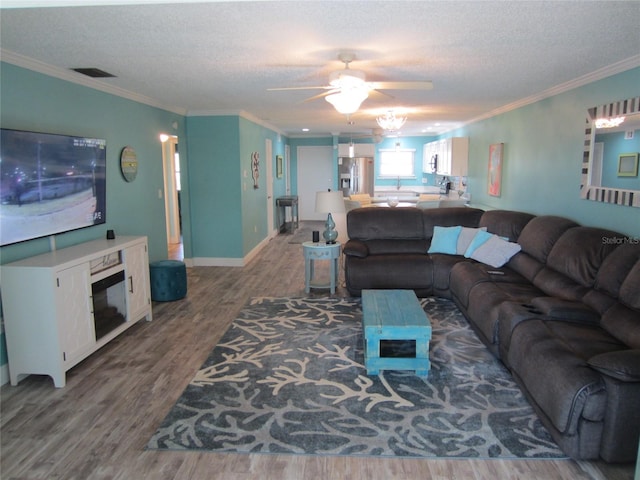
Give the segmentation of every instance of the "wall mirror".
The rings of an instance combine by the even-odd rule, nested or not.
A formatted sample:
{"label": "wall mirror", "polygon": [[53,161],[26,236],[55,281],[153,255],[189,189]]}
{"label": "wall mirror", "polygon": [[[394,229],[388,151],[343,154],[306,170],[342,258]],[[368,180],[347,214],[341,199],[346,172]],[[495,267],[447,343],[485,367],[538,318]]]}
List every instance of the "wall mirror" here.
{"label": "wall mirror", "polygon": [[587,113],[583,158],[582,165],[581,198],[590,200],[629,206],[640,207],[640,177],[636,175],[619,175],[619,160],[640,152],[640,97],[634,97],[590,108]]}

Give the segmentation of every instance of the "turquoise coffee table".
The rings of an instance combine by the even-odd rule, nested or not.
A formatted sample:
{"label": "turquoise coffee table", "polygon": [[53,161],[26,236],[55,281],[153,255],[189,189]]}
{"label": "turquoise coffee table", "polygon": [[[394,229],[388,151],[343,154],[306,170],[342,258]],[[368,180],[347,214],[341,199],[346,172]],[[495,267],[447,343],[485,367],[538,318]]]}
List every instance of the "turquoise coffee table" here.
{"label": "turquoise coffee table", "polygon": [[[422,308],[413,290],[365,290],[362,293],[363,324],[364,338],[365,364],[368,375],[378,375],[380,370],[414,370],[418,376],[427,376],[430,369],[429,352],[429,342],[431,338],[432,328],[428,317]],[[392,352],[386,353],[387,347],[397,346],[401,340],[405,347],[409,345],[410,349],[409,356],[405,353],[397,356]],[[411,348],[414,343],[416,348]]]}

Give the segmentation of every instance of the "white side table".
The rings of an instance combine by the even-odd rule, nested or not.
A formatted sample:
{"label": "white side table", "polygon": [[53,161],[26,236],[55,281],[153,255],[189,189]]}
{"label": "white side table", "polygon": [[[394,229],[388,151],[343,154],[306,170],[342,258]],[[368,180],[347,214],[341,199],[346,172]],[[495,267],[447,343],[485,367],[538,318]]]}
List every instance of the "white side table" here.
{"label": "white side table", "polygon": [[[308,241],[303,243],[303,252],[305,260],[305,292],[309,293],[311,288],[329,288],[331,293],[335,293],[338,280],[338,271],[339,273],[338,263],[341,249],[341,245],[338,241],[334,244],[327,244],[323,242],[312,242]],[[330,282],[326,284],[313,283],[314,275],[314,260],[330,260]]]}

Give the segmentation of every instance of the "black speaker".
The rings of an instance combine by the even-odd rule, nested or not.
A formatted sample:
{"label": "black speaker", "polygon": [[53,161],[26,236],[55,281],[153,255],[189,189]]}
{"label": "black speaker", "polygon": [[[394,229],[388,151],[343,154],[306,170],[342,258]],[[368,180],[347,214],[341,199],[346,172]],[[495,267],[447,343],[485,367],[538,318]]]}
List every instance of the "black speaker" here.
{"label": "black speaker", "polygon": [[106,231],[106,239],[110,240],[115,239],[115,234],[114,230],[110,229]]}
{"label": "black speaker", "polygon": [[313,231],[312,234],[312,240],[314,243],[318,243],[319,241],[319,231]]}

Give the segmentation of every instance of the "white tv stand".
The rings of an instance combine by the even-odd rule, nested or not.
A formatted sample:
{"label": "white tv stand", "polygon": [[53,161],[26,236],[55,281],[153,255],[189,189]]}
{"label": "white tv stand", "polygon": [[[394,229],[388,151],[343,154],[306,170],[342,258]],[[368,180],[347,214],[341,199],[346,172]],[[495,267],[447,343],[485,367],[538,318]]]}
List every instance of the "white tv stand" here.
{"label": "white tv stand", "polygon": [[152,312],[150,294],[147,237],[122,236],[112,240],[96,240],[17,261],[0,267],[2,283],[1,288],[11,385],[16,385],[27,374],[42,374],[51,376],[56,387],[64,387],[68,370],[143,318],[152,321]]}

